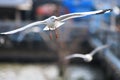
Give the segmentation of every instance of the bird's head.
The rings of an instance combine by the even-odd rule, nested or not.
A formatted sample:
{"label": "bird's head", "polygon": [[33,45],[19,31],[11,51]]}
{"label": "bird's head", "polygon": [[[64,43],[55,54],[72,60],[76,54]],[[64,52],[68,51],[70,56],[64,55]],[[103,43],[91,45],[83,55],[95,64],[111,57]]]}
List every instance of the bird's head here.
{"label": "bird's head", "polygon": [[91,55],[87,54],[86,53],[84,60],[84,61],[88,62],[92,61],[93,57]]}
{"label": "bird's head", "polygon": [[50,19],[53,23],[54,22],[57,20],[57,17],[55,16],[51,16]]}

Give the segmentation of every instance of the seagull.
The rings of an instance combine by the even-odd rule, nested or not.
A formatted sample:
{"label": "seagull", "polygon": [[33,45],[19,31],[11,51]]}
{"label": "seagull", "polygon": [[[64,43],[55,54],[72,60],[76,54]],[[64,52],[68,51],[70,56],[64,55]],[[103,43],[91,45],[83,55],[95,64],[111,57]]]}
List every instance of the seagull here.
{"label": "seagull", "polygon": [[[11,31],[0,33],[1,34],[12,34],[22,31],[26,29],[37,25],[44,24],[46,25],[44,29],[42,30],[46,31],[50,30],[48,31],[53,30],[57,30],[56,29],[66,23],[65,22],[65,21],[73,18],[82,17],[90,15],[94,15],[108,13],[112,11],[112,9],[106,9],[104,10],[99,10],[87,12],[83,12],[73,13],[62,15],[58,17],[54,16],[49,17],[49,18],[42,21],[39,21],[31,23],[25,26]],[[55,31],[56,37],[57,39],[58,36],[56,35],[58,35],[56,31]],[[50,36],[51,38],[51,35]]]}
{"label": "seagull", "polygon": [[88,54],[80,54],[78,53],[70,55],[65,57],[65,59],[69,60],[70,59],[75,58],[79,57],[77,58],[83,58],[84,61],[89,62],[93,60],[93,55],[94,55],[99,51],[109,47],[111,45],[106,44],[108,45],[104,45],[96,48],[91,52]]}

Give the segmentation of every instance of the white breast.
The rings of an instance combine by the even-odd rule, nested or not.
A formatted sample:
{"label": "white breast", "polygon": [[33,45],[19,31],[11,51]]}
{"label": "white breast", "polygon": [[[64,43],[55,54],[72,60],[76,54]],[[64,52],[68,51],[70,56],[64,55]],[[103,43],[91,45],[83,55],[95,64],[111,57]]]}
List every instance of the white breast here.
{"label": "white breast", "polygon": [[55,24],[55,22],[54,22],[50,19],[48,19],[47,22],[47,26],[50,28],[54,28]]}

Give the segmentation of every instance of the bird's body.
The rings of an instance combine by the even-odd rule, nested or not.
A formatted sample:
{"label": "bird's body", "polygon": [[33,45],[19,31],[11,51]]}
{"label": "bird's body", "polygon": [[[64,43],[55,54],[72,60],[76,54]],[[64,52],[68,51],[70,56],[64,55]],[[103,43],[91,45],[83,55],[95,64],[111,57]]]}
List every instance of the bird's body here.
{"label": "bird's body", "polygon": [[56,29],[65,23],[65,21],[73,18],[82,17],[90,15],[94,15],[107,13],[113,11],[111,9],[107,9],[105,10],[99,10],[95,11],[85,12],[73,13],[62,15],[58,17],[54,16],[49,17],[49,18],[42,21],[40,21],[34,22],[25,26],[18,29],[6,32],[0,33],[1,34],[13,34],[24,30],[28,28],[33,27],[37,25],[44,24],[46,25],[44,29],[42,29],[47,31],[48,30],[55,30]]}
{"label": "bird's body", "polygon": [[43,30],[54,30],[64,24],[64,22],[62,21],[57,20],[57,17],[55,16],[51,16],[51,17],[45,20],[47,25],[46,26]]}
{"label": "bird's body", "polygon": [[93,60],[93,57],[91,55],[87,54],[86,53],[84,60],[84,61],[89,62]]}
{"label": "bird's body", "polygon": [[103,49],[107,48],[111,45],[105,45],[98,47],[88,54],[82,54],[76,53],[72,55],[70,55],[64,58],[66,59],[79,58],[83,58],[84,60],[84,61],[88,62],[92,61],[93,57],[93,55],[94,55],[99,51]]}

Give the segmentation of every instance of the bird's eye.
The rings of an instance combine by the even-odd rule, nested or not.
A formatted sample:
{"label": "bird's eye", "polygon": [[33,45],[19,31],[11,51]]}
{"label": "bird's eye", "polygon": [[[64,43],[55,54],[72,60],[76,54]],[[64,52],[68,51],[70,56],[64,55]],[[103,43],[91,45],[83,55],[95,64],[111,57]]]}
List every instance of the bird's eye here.
{"label": "bird's eye", "polygon": [[54,20],[53,16],[51,19]]}
{"label": "bird's eye", "polygon": [[54,21],[56,20],[52,17],[51,20]]}

